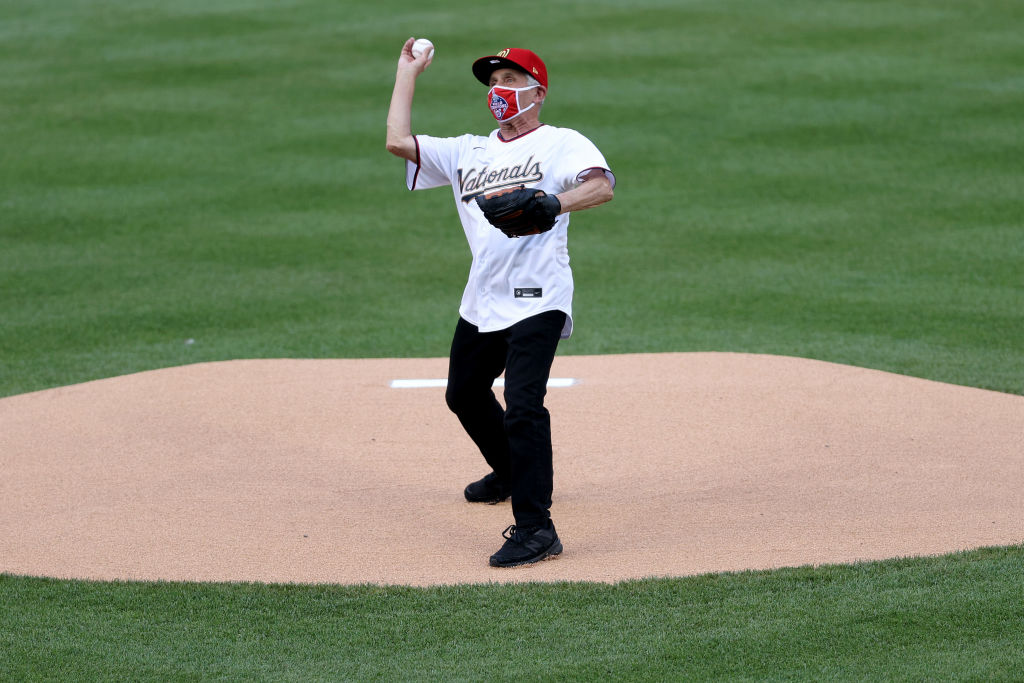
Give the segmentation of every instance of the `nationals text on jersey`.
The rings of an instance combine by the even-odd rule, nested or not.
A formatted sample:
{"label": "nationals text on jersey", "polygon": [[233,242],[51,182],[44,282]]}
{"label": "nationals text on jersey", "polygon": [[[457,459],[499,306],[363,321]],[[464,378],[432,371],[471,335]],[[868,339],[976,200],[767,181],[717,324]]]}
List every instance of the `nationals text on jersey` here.
{"label": "nationals text on jersey", "polygon": [[544,177],[540,167],[540,162],[535,162],[532,154],[525,163],[492,171],[486,166],[480,170],[472,168],[464,173],[463,169],[458,169],[458,178],[462,201],[467,202],[483,193],[515,185],[537,183]]}

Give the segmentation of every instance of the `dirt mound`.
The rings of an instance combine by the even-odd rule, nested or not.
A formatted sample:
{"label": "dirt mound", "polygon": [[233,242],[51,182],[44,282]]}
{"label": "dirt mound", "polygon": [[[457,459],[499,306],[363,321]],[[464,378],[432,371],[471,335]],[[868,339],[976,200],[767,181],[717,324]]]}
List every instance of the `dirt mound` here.
{"label": "dirt mound", "polygon": [[803,359],[730,353],[683,353],[615,356],[559,356],[552,375],[567,380],[549,390],[555,448],[554,519],[566,549],[560,558],[536,566],[503,571],[486,566],[512,519],[510,505],[470,505],[462,499],[462,486],[487,472],[484,463],[443,403],[443,387],[391,388],[392,379],[443,379],[447,360],[250,360],[200,364],[148,372],[0,399],[0,572],[95,579],[431,584],[474,582],[585,580],[600,581],[934,554],[988,545],[1015,544],[1024,539],[1023,397]]}

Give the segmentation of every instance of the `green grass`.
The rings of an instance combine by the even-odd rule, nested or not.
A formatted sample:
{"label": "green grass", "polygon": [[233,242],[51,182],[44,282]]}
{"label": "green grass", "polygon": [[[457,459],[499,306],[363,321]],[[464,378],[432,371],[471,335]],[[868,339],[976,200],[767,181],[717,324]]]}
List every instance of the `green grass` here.
{"label": "green grass", "polygon": [[406,193],[400,162],[383,152],[383,125],[398,46],[407,34],[429,34],[439,46],[437,60],[420,82],[414,116],[415,130],[444,135],[490,130],[492,123],[467,65],[510,35],[526,35],[551,65],[552,89],[544,119],[580,129],[598,143],[621,180],[614,203],[575,218],[572,247],[577,282],[577,334],[560,352],[575,354],[639,351],[734,350],[812,357],[1017,393],[1024,393],[1024,299],[1021,288],[1024,140],[1018,118],[1024,107],[1024,8],[1017,2],[795,2],[638,2],[543,3],[545,20],[502,15],[468,2],[402,14],[395,5],[255,0],[161,3],[63,2],[0,4],[0,153],[1,395],[196,361],[256,357],[445,356],[469,256],[447,191]]}
{"label": "green grass", "polygon": [[[447,191],[406,193],[401,163],[383,152],[384,121],[398,47],[408,35],[429,35],[438,55],[418,87],[413,128],[430,134],[486,133],[493,125],[468,66],[478,56],[516,43],[535,48],[548,62],[552,81],[544,120],[581,130],[600,146],[620,180],[614,202],[572,220],[577,332],[561,354],[711,350],[771,353],[822,359],[1024,395],[1024,133],[1024,5],[1014,0],[747,0],[527,1],[515,12],[461,0],[440,5],[315,0],[54,0],[0,4],[0,396],[162,367],[231,358],[445,356],[470,258]],[[623,584],[444,588],[215,586],[81,583],[0,576],[0,678],[328,678],[572,678],[888,679],[1013,678],[1021,666],[1020,546],[934,559]]]}
{"label": "green grass", "polygon": [[517,586],[459,586],[424,589],[406,588],[216,584],[108,584],[0,577],[0,594],[15,604],[0,619],[2,676],[20,680],[42,675],[60,679],[127,678],[204,680],[212,678],[310,680],[519,680],[850,679],[1008,679],[1017,676],[1024,661],[1024,586],[1020,583],[1021,549],[987,549],[940,558],[895,560],[880,563],[626,582],[614,585],[570,583]]}

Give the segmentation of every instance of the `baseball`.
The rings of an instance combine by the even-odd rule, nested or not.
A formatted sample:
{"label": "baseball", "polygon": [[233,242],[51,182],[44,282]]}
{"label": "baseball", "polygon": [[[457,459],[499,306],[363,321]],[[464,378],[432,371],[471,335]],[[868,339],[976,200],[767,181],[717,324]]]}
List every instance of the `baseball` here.
{"label": "baseball", "polygon": [[425,52],[430,51],[428,57],[432,55],[434,46],[431,41],[425,38],[420,38],[415,41],[411,49],[414,58],[418,58]]}

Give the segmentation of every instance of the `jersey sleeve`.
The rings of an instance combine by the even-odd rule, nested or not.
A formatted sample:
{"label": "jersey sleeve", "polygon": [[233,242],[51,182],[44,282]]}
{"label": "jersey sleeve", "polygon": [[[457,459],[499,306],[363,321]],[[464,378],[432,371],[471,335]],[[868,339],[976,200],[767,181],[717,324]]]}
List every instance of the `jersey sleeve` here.
{"label": "jersey sleeve", "polygon": [[575,131],[571,131],[567,136],[562,151],[560,169],[560,180],[567,189],[577,186],[583,182],[583,176],[593,169],[599,169],[603,171],[614,189],[616,179],[602,153],[588,138]]}
{"label": "jersey sleeve", "polygon": [[463,138],[441,138],[417,134],[414,138],[416,143],[417,155],[417,162],[406,161],[406,180],[408,190],[429,189],[453,184],[457,173],[459,153],[464,142]]}

